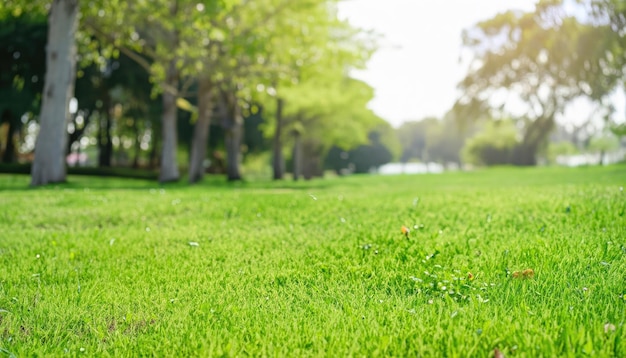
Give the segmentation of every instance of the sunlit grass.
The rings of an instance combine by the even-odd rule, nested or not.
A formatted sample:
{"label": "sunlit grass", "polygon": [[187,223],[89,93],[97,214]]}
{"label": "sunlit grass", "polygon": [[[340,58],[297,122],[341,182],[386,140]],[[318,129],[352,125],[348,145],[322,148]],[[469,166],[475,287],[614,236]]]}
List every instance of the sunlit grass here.
{"label": "sunlit grass", "polygon": [[[192,188],[184,184],[161,186],[148,181],[70,177],[70,184],[29,190],[27,176],[0,176],[0,355],[30,356],[91,355],[128,356],[155,354],[161,356],[265,355],[270,356],[489,356],[497,348],[507,356],[626,356],[625,308],[626,236],[626,167],[568,169],[508,169],[443,175],[339,178],[298,184],[261,182],[228,185],[216,180]],[[409,229],[407,239],[401,227]]]}

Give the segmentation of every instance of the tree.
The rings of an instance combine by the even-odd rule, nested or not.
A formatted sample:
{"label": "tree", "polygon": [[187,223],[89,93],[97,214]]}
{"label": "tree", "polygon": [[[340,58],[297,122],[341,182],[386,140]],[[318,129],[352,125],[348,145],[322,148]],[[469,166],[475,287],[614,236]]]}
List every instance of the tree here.
{"label": "tree", "polygon": [[[283,125],[284,121],[283,116],[283,110],[284,100],[281,98],[277,98],[276,103],[276,126],[273,141],[273,149],[272,147],[273,158],[272,162],[273,168],[273,180],[279,180],[283,179],[285,168],[285,163],[282,146],[283,142],[282,136],[283,134]],[[299,152],[295,152],[291,155],[295,158],[300,156]],[[294,136],[298,136],[297,132]]]}
{"label": "tree", "polygon": [[66,181],[65,157],[67,136],[66,125],[69,119],[69,102],[73,95],[76,63],[76,51],[75,36],[79,9],[77,0],[53,0],[50,9],[46,61],[46,71],[40,116],[40,131],[36,143],[31,182],[33,186]]}
{"label": "tree", "polygon": [[397,130],[397,135],[402,147],[401,161],[405,163],[413,159],[416,159],[422,161],[427,161],[427,155],[426,151],[428,139],[428,133],[432,132],[433,128],[439,125],[439,118],[428,117],[418,121],[411,121],[403,123]]}
{"label": "tree", "polygon": [[[121,2],[117,0],[104,2],[99,1],[57,0],[50,1],[42,0],[6,0],[0,10],[2,18],[24,14],[31,16],[48,13],[48,34],[46,49],[46,71],[40,109],[40,128],[35,147],[35,158],[32,166],[31,185],[39,185],[65,181],[66,176],[65,155],[67,147],[67,126],[69,119],[69,102],[73,95],[76,75],[77,58],[85,65],[95,61],[105,62],[105,57],[110,57],[111,53],[102,57],[96,43],[91,41],[91,37],[78,27],[78,19],[95,18],[118,18],[118,9]],[[77,46],[82,50],[77,53]],[[106,13],[106,17],[99,15]],[[120,27],[120,22],[116,25]]]}
{"label": "tree", "polygon": [[553,164],[558,163],[557,159],[561,156],[569,156],[574,155],[579,153],[578,149],[572,142],[568,141],[560,141],[556,142],[551,142],[548,146],[546,153],[547,158],[548,162]]}
{"label": "tree", "polygon": [[361,145],[349,152],[349,158],[354,167],[354,171],[357,173],[368,173],[371,169],[376,169],[382,165],[392,161],[392,155],[388,148],[381,143],[380,133],[374,131],[369,134],[370,145]]}
{"label": "tree", "polygon": [[596,136],[591,139],[588,148],[591,151],[599,154],[599,165],[603,165],[604,163],[606,153],[619,148],[619,142],[618,138],[611,133],[603,133]]}
{"label": "tree", "polygon": [[[536,154],[544,144],[555,123],[555,117],[563,112],[567,105],[576,98],[585,97],[600,102],[614,87],[620,74],[606,63],[606,35],[613,32],[608,26],[581,22],[575,15],[566,13],[567,7],[560,1],[540,1],[534,12],[526,13],[510,11],[498,15],[492,19],[481,22],[464,33],[464,45],[475,54],[469,72],[459,86],[463,92],[459,104],[484,110],[486,102],[493,108],[498,108],[506,104],[506,99],[496,104],[494,98],[514,97],[527,105],[529,111],[520,119],[519,124],[523,131],[522,139],[514,151],[513,162],[520,165],[532,165],[536,163]],[[470,117],[477,117],[475,112]]]}
{"label": "tree", "polygon": [[[265,37],[263,61],[267,70],[257,77],[257,88],[261,88],[273,103],[265,106],[267,116],[276,120],[266,127],[266,133],[273,136],[273,178],[282,180],[285,168],[284,159],[286,142],[292,141],[292,161],[295,167],[294,178],[298,178],[299,168],[304,169],[300,159],[310,157],[301,145],[313,150],[321,143],[313,144],[307,137],[311,127],[316,126],[332,117],[339,118],[332,114],[334,103],[342,100],[332,97],[337,86],[345,86],[348,72],[352,68],[361,68],[373,51],[374,44],[370,35],[352,27],[346,22],[338,19],[335,1],[319,0],[299,1],[297,6],[291,6],[287,16],[276,17],[270,26],[270,32],[283,35]],[[347,105],[351,110],[368,102],[359,102]],[[367,130],[357,135],[364,144]],[[325,145],[321,152],[331,147]]]}
{"label": "tree", "polygon": [[[225,94],[216,96],[218,104],[229,103],[223,107],[231,110],[221,110],[223,127],[227,141],[227,156],[234,159],[227,162],[229,180],[237,180],[241,177],[239,170],[240,149],[237,143],[242,142],[244,112],[248,112],[255,102],[262,102],[267,109],[269,97],[264,96],[258,97],[253,89],[275,87],[279,77],[286,77],[286,69],[276,64],[271,59],[285,53],[292,53],[303,46],[295,34],[286,24],[298,24],[297,19],[312,15],[304,11],[308,8],[326,3],[326,0],[311,0],[299,2],[280,0],[267,0],[263,2],[247,3],[237,3],[214,14],[208,25],[201,30],[201,37],[210,39],[203,48],[205,54],[202,59],[201,82],[205,82],[214,92]],[[206,146],[210,117],[201,115],[195,125],[190,170],[190,181],[196,181],[201,179],[203,172],[201,164]],[[294,46],[283,46],[287,43]]]}
{"label": "tree", "polygon": [[208,143],[209,131],[213,109],[212,103],[214,94],[212,89],[213,83],[205,76],[199,78],[198,91],[198,117],[195,123],[191,148],[189,171],[189,183],[195,183],[201,180],[204,174],[204,161],[206,158],[206,150]]}
{"label": "tree", "polygon": [[427,141],[425,150],[428,161],[441,163],[442,164],[455,163],[460,164],[460,153],[465,143],[467,138],[471,135],[470,132],[464,132],[460,130],[458,123],[449,112],[439,122],[437,126],[430,127],[427,133]]}
{"label": "tree", "polygon": [[[597,22],[601,24],[608,24],[612,31],[606,33],[604,42],[606,51],[604,61],[608,65],[614,68],[614,73],[621,74],[621,80],[622,90],[626,93],[626,46],[623,45],[626,41],[626,35],[623,30],[626,26],[626,3],[620,0],[586,0],[591,3],[590,6]],[[626,114],[626,107],[623,112]]]}
{"label": "tree", "polygon": [[621,137],[626,136],[626,123],[622,123],[622,124],[614,126],[613,126],[610,128],[611,132],[617,136],[617,137]]}
{"label": "tree", "polygon": [[466,137],[472,133],[466,129],[462,132],[452,110],[441,119],[432,117],[425,118],[419,121],[412,121],[403,123],[396,131],[399,140],[402,147],[402,152],[401,161],[406,162],[416,159],[423,162],[460,163],[460,151],[464,144]]}
{"label": "tree", "polygon": [[204,43],[209,41],[208,37],[199,36],[210,21],[213,14],[221,10],[223,5],[231,2],[172,0],[157,0],[144,2],[121,2],[113,15],[104,17],[92,16],[85,19],[85,24],[101,41],[114,47],[136,61],[150,74],[151,81],[156,84],[153,90],[154,94],[160,94],[162,101],[162,117],[161,124],[162,134],[159,182],[177,181],[180,176],[177,158],[178,145],[177,122],[178,108],[197,112],[197,109],[191,109],[188,102],[184,98],[188,95],[186,91],[197,77],[202,68],[202,64],[198,59],[203,53]]}
{"label": "tree", "polygon": [[464,162],[477,165],[484,165],[488,166],[508,164],[512,162],[515,147],[519,144],[517,137],[517,130],[513,122],[509,120],[498,120],[485,123],[484,129],[467,141],[462,154]]}
{"label": "tree", "polygon": [[[373,96],[373,89],[364,82],[347,77],[325,77],[321,77],[300,83],[282,92],[285,99],[285,111],[287,115],[289,127],[293,135],[293,153],[301,153],[295,158],[294,167],[300,168],[307,178],[321,174],[323,159],[330,148],[335,145],[345,149],[349,149],[368,142],[368,134],[378,126],[386,123],[365,106]],[[295,172],[293,176],[297,177],[299,173]],[[296,160],[303,159],[302,163]]]}
{"label": "tree", "polygon": [[220,108],[222,115],[222,126],[225,131],[225,145],[227,154],[226,171],[228,181],[236,181],[242,179],[240,169],[241,157],[241,146],[243,127],[243,117],[241,111],[241,106],[235,90],[229,91],[222,90],[220,94]]}

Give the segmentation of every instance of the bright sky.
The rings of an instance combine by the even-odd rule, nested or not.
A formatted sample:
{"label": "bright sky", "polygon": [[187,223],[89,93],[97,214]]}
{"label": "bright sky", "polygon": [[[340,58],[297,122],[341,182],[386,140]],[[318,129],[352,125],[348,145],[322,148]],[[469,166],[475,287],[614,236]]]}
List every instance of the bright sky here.
{"label": "bright sky", "polygon": [[459,63],[461,47],[461,34],[463,29],[503,11],[511,9],[533,10],[535,1],[531,0],[343,0],[339,6],[340,16],[345,17],[356,27],[371,29],[384,36],[381,47],[368,63],[368,70],[356,72],[355,76],[369,83],[375,90],[375,98],[370,105],[377,114],[396,126],[407,120],[415,120],[430,116],[442,117],[450,109],[458,95],[455,85],[465,76],[465,67]]}
{"label": "bright sky", "polygon": [[375,90],[375,97],[370,106],[377,114],[396,127],[406,120],[417,120],[429,116],[441,117],[450,109],[458,95],[456,86],[466,72],[465,66],[459,63],[462,31],[479,21],[493,17],[497,13],[511,9],[530,11],[534,9],[535,0],[342,0],[339,6],[340,16],[349,20],[354,26],[375,31],[384,36],[382,46],[369,62],[367,70],[356,72],[354,75],[370,84]]}

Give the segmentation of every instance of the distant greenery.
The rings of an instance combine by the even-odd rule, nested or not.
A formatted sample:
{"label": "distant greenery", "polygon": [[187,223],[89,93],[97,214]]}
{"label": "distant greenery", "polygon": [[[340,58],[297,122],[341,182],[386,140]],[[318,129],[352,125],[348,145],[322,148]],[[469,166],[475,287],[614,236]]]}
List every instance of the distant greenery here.
{"label": "distant greenery", "polygon": [[560,141],[562,142],[551,143],[548,145],[547,152],[547,158],[549,163],[556,163],[557,156],[561,156],[574,155],[579,153],[578,149],[573,143],[566,141]]}
{"label": "distant greenery", "polygon": [[[152,181],[69,176],[70,183],[29,190],[27,175],[0,175],[0,356],[136,356],[153,353],[165,356],[493,356],[496,347],[508,357],[567,356],[626,356],[626,287],[625,166],[610,167],[499,169],[436,175],[347,177],[296,183],[284,182],[227,183],[209,180],[192,187],[182,184],[160,186]],[[408,239],[400,232],[403,225],[409,229]]]}
{"label": "distant greenery", "polygon": [[519,143],[517,136],[517,131],[515,125],[512,121],[504,120],[486,122],[483,130],[467,141],[462,153],[465,162],[476,165],[484,165],[488,166],[497,165],[511,164],[514,150]]}

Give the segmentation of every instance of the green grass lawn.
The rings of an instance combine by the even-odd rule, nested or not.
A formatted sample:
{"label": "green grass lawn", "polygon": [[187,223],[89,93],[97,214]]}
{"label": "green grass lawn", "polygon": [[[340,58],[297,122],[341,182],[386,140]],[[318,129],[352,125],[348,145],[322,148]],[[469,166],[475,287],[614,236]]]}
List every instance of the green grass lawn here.
{"label": "green grass lawn", "polygon": [[[437,175],[337,178],[300,183],[259,182],[230,185],[215,179],[191,188],[184,183],[162,186],[150,181],[72,177],[69,184],[30,190],[28,176],[0,175],[0,356],[210,356],[394,356],[489,357],[496,347],[508,357],[571,356],[626,356],[626,192],[626,166],[597,168],[502,169]],[[401,233],[402,225],[411,229],[408,240]]]}

